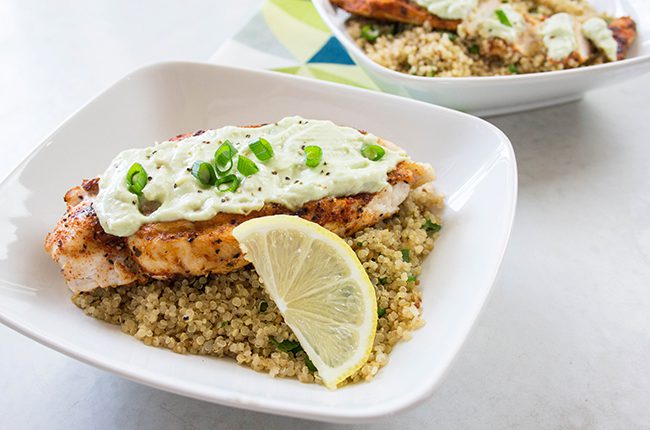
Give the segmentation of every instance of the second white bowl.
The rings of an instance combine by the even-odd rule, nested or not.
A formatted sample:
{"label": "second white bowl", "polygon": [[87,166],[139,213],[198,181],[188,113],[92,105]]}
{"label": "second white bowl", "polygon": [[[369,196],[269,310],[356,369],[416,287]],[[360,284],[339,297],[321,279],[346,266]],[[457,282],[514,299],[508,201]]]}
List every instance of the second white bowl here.
{"label": "second white bowl", "polygon": [[357,63],[383,91],[432,103],[483,116],[515,112],[559,104],[581,98],[586,91],[622,81],[650,71],[650,3],[646,0],[593,0],[592,2],[598,9],[617,16],[630,15],[637,21],[638,38],[630,52],[629,58],[618,62],[561,71],[508,76],[448,78],[440,77],[420,77],[393,71],[378,64],[365,55],[348,34],[344,22],[350,15],[346,12],[331,5],[330,0],[313,0],[314,5],[323,20]]}

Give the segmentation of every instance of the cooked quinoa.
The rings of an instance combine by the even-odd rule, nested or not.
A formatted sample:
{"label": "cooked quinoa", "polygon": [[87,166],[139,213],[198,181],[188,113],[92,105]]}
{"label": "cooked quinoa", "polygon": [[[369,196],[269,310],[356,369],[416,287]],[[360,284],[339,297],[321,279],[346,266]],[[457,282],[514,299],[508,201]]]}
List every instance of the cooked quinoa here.
{"label": "cooked quinoa", "polygon": [[[588,61],[582,64],[574,58],[568,58],[559,63],[548,59],[546,48],[540,44],[528,55],[523,55],[502,39],[494,38],[477,38],[464,30],[463,24],[460,25],[457,33],[432,29],[428,22],[421,26],[385,22],[359,17],[352,17],[345,22],[349,34],[370,59],[383,66],[396,71],[413,75],[433,77],[458,77],[508,75],[551,71],[600,64],[606,61],[605,55],[599,52],[594,53]],[[556,13],[565,12],[576,16],[595,14],[593,7],[585,0],[510,0],[505,2],[519,12],[539,19]],[[362,36],[364,26],[370,26],[380,33],[375,40],[370,41]]]}
{"label": "cooked quinoa", "polygon": [[[297,341],[273,302],[269,298],[252,265],[230,274],[180,279],[173,281],[155,281],[139,286],[97,289],[91,292],[73,294],[72,301],[88,315],[119,326],[122,331],[135,337],[150,346],[164,347],[182,354],[196,354],[234,358],[237,363],[274,376],[297,378],[300,382],[320,382],[317,372],[310,371],[304,352],[299,347],[290,352],[281,351],[284,341]],[[422,302],[418,278],[423,260],[432,250],[440,227],[439,210],[443,204],[442,197],[431,189],[423,188],[412,191],[395,216],[363,230],[345,240],[355,251],[376,288],[379,317],[374,345],[368,361],[345,382],[371,380],[388,361],[388,355],[398,342],[410,338],[410,333],[424,324],[421,315]]]}

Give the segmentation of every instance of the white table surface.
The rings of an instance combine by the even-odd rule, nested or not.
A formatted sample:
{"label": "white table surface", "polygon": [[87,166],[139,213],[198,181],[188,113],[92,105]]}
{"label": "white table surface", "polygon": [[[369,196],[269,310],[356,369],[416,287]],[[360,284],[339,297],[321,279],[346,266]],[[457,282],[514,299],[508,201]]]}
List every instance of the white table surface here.
{"label": "white table surface", "polygon": [[[518,158],[520,187],[518,214],[501,275],[479,321],[443,383],[430,399],[404,414],[359,428],[399,429],[650,429],[650,75],[589,94],[579,103],[490,119],[511,138]],[[261,0],[127,1],[66,1],[4,0],[0,5],[0,177],[4,177],[40,140],[85,102],[133,68],[154,61],[174,59],[205,60],[255,9]],[[0,325],[0,429],[231,429],[323,429],[337,426],[232,409],[182,397],[149,388],[80,363],[48,349]]]}

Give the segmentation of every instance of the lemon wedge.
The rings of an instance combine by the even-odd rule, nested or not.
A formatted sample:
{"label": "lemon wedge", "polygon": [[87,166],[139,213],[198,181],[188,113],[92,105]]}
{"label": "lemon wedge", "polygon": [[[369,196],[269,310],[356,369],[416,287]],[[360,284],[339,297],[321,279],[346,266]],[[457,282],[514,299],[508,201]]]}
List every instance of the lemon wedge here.
{"label": "lemon wedge", "polygon": [[377,306],[374,288],[355,253],[341,238],[317,224],[295,216],[275,215],[251,219],[236,227],[233,232],[247,260],[252,262],[267,291],[317,370],[325,386],[332,389],[362,366],[368,359],[375,337],[377,321]]}

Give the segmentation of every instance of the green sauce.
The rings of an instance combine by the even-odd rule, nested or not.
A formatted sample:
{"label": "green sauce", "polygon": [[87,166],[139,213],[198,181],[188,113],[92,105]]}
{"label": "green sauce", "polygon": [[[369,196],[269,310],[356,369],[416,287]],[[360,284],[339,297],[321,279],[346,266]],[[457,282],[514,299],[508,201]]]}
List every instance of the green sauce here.
{"label": "green sauce", "polygon": [[613,32],[609,29],[607,23],[603,18],[593,17],[586,21],[582,26],[582,31],[584,36],[592,41],[596,46],[602,50],[610,61],[617,61],[617,56],[618,44],[613,36]]}
{"label": "green sauce", "polygon": [[[361,146],[377,144],[378,138],[371,134],[363,134],[353,128],[340,127],[329,121],[309,120],[298,117],[287,117],[276,123],[256,128],[249,128],[228,126],[178,141],[167,141],[148,148],[123,151],[115,158],[99,181],[100,191],[93,205],[105,232],[118,236],[132,236],[143,224],[179,220],[198,221],[207,220],[219,213],[245,214],[261,208],[267,203],[278,203],[292,210],[297,209],[307,202],[330,196],[344,196],[367,192],[378,192],[387,186],[387,175],[399,162],[408,158],[404,152],[387,148],[383,157],[377,161],[371,161],[361,154]],[[213,162],[215,151],[225,140],[229,140],[240,154],[254,161],[260,170],[246,178],[234,168],[228,173],[238,175],[241,183],[235,192],[221,192],[215,187],[204,185],[191,174],[192,167],[196,161]],[[148,202],[156,202],[157,209],[148,215],[142,213],[138,196],[129,191],[126,179],[127,173],[134,163],[141,163],[150,178],[142,191],[141,199]],[[266,161],[259,161],[248,146],[261,137],[272,145],[274,156]],[[322,149],[322,161],[315,167],[306,166],[304,146],[316,145]]]}
{"label": "green sauce", "polygon": [[571,53],[575,51],[577,47],[577,42],[574,30],[574,24],[573,17],[566,13],[558,13],[547,19],[541,26],[541,34],[544,44],[547,48],[549,58],[555,61],[560,61],[568,57]]}
{"label": "green sauce", "polygon": [[464,19],[472,9],[477,6],[479,0],[416,0],[416,3],[425,8],[431,13],[443,19]]}

